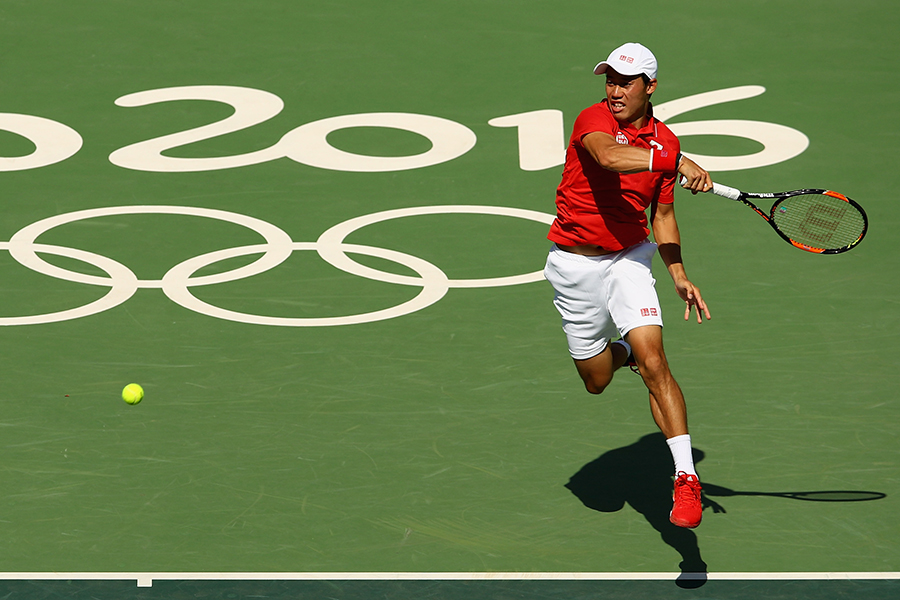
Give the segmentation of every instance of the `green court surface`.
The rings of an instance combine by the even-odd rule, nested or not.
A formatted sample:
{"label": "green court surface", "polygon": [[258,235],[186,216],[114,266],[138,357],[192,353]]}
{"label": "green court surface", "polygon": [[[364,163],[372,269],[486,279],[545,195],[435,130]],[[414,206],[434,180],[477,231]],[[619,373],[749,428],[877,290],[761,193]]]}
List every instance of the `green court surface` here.
{"label": "green court surface", "polygon": [[[897,597],[900,566],[900,375],[900,259],[893,248],[900,210],[894,199],[900,96],[897,6],[884,1],[824,2],[650,2],[632,6],[591,2],[432,1],[239,2],[234,0],[29,2],[7,0],[0,7],[0,157],[4,209],[0,215],[2,379],[0,383],[0,578],[11,597],[133,597],[507,598],[668,597],[681,570],[710,572],[697,598]],[[669,457],[649,413],[643,383],[625,370],[600,398],[586,394],[568,357],[549,285],[540,279],[561,168],[555,158],[579,110],[602,98],[602,79],[590,74],[594,64],[624,41],[643,41],[661,61],[656,106],[668,105],[670,126],[681,124],[683,150],[707,158],[716,181],[756,192],[819,186],[844,192],[867,208],[870,234],[852,253],[822,257],[792,249],[747,208],[721,198],[676,192],[686,265],[714,314],[708,324],[685,323],[664,268],[657,269],[670,363],[688,399],[692,434],[709,505],[697,531],[674,530],[665,520]],[[653,581],[158,582],[138,589],[129,573],[324,573],[531,573],[670,574]],[[145,387],[145,401],[129,407],[118,396],[131,381]],[[786,492],[838,492],[817,503],[778,494]],[[28,574],[81,573],[66,583]],[[122,581],[91,581],[90,573],[122,573]],[[720,90],[731,100],[705,101],[695,95]],[[772,160],[754,167],[757,152]]]}

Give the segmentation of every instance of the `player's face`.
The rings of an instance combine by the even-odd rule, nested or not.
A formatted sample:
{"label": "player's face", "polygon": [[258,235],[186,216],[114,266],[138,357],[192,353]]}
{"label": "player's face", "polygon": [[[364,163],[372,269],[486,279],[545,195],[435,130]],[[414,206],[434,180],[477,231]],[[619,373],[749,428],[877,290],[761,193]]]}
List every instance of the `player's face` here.
{"label": "player's face", "polygon": [[606,94],[611,112],[618,121],[631,123],[637,127],[642,126],[649,107],[650,96],[656,88],[656,79],[646,84],[641,76],[628,76],[622,75],[609,68],[606,73]]}

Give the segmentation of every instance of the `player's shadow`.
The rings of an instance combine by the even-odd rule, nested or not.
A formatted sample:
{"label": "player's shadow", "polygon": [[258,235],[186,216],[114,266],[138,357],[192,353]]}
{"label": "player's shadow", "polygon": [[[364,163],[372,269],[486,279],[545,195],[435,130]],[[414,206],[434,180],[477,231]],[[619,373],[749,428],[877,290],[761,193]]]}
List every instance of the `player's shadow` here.
{"label": "player's shadow", "polygon": [[[675,526],[668,520],[672,504],[672,457],[662,433],[654,433],[643,437],[634,444],[607,452],[583,467],[565,484],[586,507],[603,512],[615,512],[621,510],[626,503],[642,515],[660,534],[664,542],[675,549],[683,557],[680,566],[682,573],[677,582],[682,587],[698,587],[706,582],[707,564],[702,560],[696,534],[691,530]],[[703,452],[694,448],[695,463],[703,459]]]}
{"label": "player's shadow", "polygon": [[[680,586],[690,588],[703,586],[707,579],[707,564],[702,560],[696,534],[691,530],[678,527],[670,523],[669,516],[672,505],[672,457],[663,435],[657,432],[643,437],[633,444],[607,452],[583,467],[565,485],[586,507],[602,512],[615,512],[621,510],[626,503],[642,515],[660,534],[664,542],[676,550],[682,557],[680,565],[682,573],[675,582]],[[847,491],[783,492],[779,493],[736,491],[706,482],[702,498],[704,508],[712,508],[714,512],[725,512],[725,508],[707,496],[766,496],[825,502],[852,502],[885,498],[885,494],[879,492]],[[704,457],[703,451],[693,448],[694,463],[699,463]]]}

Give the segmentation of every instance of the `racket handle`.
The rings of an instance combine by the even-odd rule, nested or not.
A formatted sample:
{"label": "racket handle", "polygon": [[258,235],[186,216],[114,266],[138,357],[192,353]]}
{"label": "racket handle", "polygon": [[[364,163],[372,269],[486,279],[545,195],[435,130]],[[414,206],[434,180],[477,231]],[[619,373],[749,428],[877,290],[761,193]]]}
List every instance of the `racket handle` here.
{"label": "racket handle", "polygon": [[727,198],[734,200],[739,200],[741,196],[740,190],[727,186],[720,184],[714,182],[712,190],[714,194]]}
{"label": "racket handle", "polygon": [[[714,194],[734,200],[739,200],[741,193],[738,189],[714,182],[712,190],[711,190]],[[681,176],[679,183],[683,186],[687,181],[687,177]]]}

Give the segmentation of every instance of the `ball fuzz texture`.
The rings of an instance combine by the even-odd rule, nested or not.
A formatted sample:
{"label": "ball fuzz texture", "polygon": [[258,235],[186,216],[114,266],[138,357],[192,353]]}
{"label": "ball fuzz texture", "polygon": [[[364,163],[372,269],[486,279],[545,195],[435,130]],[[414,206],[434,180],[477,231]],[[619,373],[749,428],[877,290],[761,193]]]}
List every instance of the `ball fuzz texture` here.
{"label": "ball fuzz texture", "polygon": [[135,383],[131,383],[123,388],[122,397],[125,402],[131,405],[137,404],[144,398],[144,392],[141,386]]}

